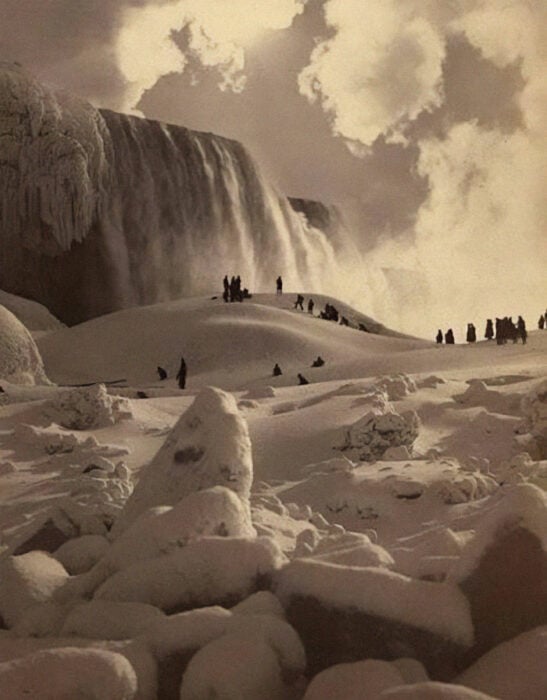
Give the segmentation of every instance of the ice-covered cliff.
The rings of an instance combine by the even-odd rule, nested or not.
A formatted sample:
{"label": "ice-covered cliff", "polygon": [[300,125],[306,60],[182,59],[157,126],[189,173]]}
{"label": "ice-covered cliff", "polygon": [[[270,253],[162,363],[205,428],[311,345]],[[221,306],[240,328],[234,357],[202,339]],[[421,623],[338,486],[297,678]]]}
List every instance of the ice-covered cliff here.
{"label": "ice-covered cliff", "polygon": [[38,300],[65,322],[73,323],[120,308],[177,297],[217,291],[223,275],[241,274],[244,284],[252,290],[272,290],[276,276],[282,273],[287,287],[320,289],[325,270],[333,261],[333,250],[324,232],[314,227],[263,179],[256,164],[241,144],[218,136],[98,109],[82,100],[40,84],[19,65],[0,63],[0,289]]}

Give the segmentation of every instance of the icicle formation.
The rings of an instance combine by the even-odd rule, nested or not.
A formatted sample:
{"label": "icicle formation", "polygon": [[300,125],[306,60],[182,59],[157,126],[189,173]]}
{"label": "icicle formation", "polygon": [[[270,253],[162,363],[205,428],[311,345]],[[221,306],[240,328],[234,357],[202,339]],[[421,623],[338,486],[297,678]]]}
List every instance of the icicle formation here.
{"label": "icicle formation", "polygon": [[0,222],[3,245],[21,245],[47,255],[56,255],[69,249],[73,241],[82,241],[88,232],[96,215],[100,192],[105,187],[108,169],[105,147],[108,136],[101,116],[90,104],[61,93],[56,94],[36,81],[16,64],[0,63]]}

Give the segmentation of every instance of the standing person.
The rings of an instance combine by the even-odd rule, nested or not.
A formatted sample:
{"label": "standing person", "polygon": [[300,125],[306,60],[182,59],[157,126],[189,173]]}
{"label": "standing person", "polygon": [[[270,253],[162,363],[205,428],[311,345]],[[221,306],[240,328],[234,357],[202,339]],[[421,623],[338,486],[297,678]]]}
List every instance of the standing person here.
{"label": "standing person", "polygon": [[494,331],[492,319],[487,319],[486,327],[485,332],[485,336],[484,336],[487,340],[491,340],[494,336]]}
{"label": "standing person", "polygon": [[504,324],[502,319],[496,317],[495,325],[495,329],[496,345],[500,345],[504,344]]}
{"label": "standing person", "polygon": [[229,293],[230,284],[227,275],[225,275],[225,276],[223,279],[223,286],[224,292]]}
{"label": "standing person", "polygon": [[280,376],[282,375],[282,371],[278,363],[277,362],[274,366],[272,374],[274,376]]}
{"label": "standing person", "polygon": [[243,300],[243,296],[241,286],[241,277],[238,275],[236,278],[235,284],[235,288],[236,292],[235,297],[237,301],[242,302]]}
{"label": "standing person", "polygon": [[187,366],[183,356],[181,358],[181,362],[179,371],[175,378],[178,380],[178,385],[181,390],[185,389],[187,373]]}
{"label": "standing person", "polygon": [[443,342],[443,334],[441,330],[439,329],[436,336],[436,343],[438,344],[442,344]]}
{"label": "standing person", "polygon": [[157,371],[159,378],[160,381],[166,380],[168,375],[167,374],[166,370],[160,366],[158,366],[157,369]]}
{"label": "standing person", "polygon": [[231,302],[235,301],[236,297],[236,280],[235,276],[232,276],[230,281],[229,288],[229,292],[230,302]]}
{"label": "standing person", "polygon": [[519,315],[517,323],[517,332],[518,336],[522,339],[523,344],[526,344],[527,337],[527,333],[526,326],[524,319]]}
{"label": "standing person", "polygon": [[302,374],[298,373],[297,378],[298,376],[299,384],[300,385],[305,385],[309,384],[309,382]]}
{"label": "standing person", "polygon": [[454,344],[455,342],[453,331],[452,329],[448,329],[448,330],[445,335],[445,343],[448,344]]}
{"label": "standing person", "polygon": [[466,339],[468,343],[472,343],[476,342],[476,330],[473,324],[469,323],[468,325],[467,323],[467,330]]}
{"label": "standing person", "polygon": [[280,277],[279,275],[276,281],[276,292],[278,295],[282,294],[283,288],[283,283],[281,275]]}
{"label": "standing person", "polygon": [[545,326],[545,318],[543,314],[539,317],[538,324],[538,328],[539,330],[543,330]]}
{"label": "standing person", "polygon": [[314,302],[312,298],[310,298],[308,302],[307,309],[307,310],[309,314],[313,314],[314,304]]}

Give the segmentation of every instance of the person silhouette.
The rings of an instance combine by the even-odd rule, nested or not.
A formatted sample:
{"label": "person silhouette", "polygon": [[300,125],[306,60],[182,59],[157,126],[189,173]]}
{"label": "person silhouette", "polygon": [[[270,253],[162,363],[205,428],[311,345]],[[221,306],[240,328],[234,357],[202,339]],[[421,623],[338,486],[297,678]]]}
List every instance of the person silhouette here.
{"label": "person silhouette", "polygon": [[167,379],[167,373],[165,369],[159,366],[157,368],[157,372],[160,380],[164,380]]}
{"label": "person silhouette", "polygon": [[282,294],[283,287],[283,283],[281,275],[280,277],[279,275],[276,281],[276,293],[279,294],[277,295]]}
{"label": "person silhouette", "polygon": [[302,374],[298,373],[297,378],[298,376],[299,384],[300,385],[305,385],[309,384],[309,382]]}
{"label": "person silhouette", "polygon": [[436,336],[436,343],[438,344],[442,344],[443,342],[443,334],[441,330],[439,329]]}
{"label": "person silhouette", "polygon": [[274,366],[272,374],[274,376],[280,376],[282,375],[282,371],[279,365],[276,363]]}
{"label": "person silhouette", "polygon": [[181,362],[179,371],[175,378],[178,380],[178,385],[181,390],[185,389],[187,373],[187,366],[183,356],[181,358]]}

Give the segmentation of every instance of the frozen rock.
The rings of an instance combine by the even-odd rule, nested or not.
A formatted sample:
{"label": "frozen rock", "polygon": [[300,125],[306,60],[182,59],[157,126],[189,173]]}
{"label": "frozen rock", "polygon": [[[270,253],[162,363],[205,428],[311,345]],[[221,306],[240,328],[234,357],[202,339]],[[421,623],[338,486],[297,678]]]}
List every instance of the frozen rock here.
{"label": "frozen rock", "polygon": [[418,436],[420,423],[418,415],[413,411],[407,411],[400,414],[392,411],[383,413],[371,411],[347,429],[344,444],[341,449],[349,450],[351,454],[355,454],[360,460],[372,461],[383,458],[387,449],[403,446],[410,448]]}
{"label": "frozen rock", "polygon": [[258,591],[233,607],[230,612],[233,614],[253,614],[268,615],[284,619],[285,615],[284,610],[279,600],[274,594],[269,591]]}
{"label": "frozen rock", "polygon": [[412,453],[410,449],[404,445],[394,447],[389,447],[384,453],[382,459],[385,461],[402,461],[407,460],[412,458]]}
{"label": "frozen rock", "polygon": [[247,539],[239,538],[219,538],[207,537],[190,543],[174,553],[155,559],[135,563],[109,578],[96,592],[95,598],[103,600],[147,602],[168,612],[230,601],[234,604],[258,589],[261,580],[269,576],[286,561],[276,544],[268,538]]}
{"label": "frozen rock", "polygon": [[60,632],[60,636],[72,636],[95,639],[116,640],[128,639],[137,637],[156,624],[166,616],[159,609],[147,604],[131,602],[115,602],[94,600],[74,607],[66,618]]}
{"label": "frozen rock", "polygon": [[413,580],[383,569],[343,566],[308,559],[292,561],[276,575],[274,590],[285,606],[288,620],[298,632],[305,645],[309,671],[313,673],[338,663],[353,662],[365,657],[388,660],[403,654],[421,661],[433,677],[441,678],[452,677],[473,639],[473,630],[468,604],[463,594],[453,585]]}
{"label": "frozen rock", "polygon": [[385,690],[378,696],[378,700],[498,700],[491,696],[465,687],[461,685],[428,681],[428,682],[421,683],[396,687]]}
{"label": "frozen rock", "polygon": [[124,398],[109,395],[104,384],[99,384],[86,387],[76,388],[60,392],[49,404],[46,409],[52,419],[57,423],[68,429],[79,430],[85,430],[109,426],[132,417],[130,403]]}
{"label": "frozen rock", "polygon": [[483,656],[454,680],[462,685],[504,700],[544,700],[547,696],[547,675],[545,671],[545,661],[547,657],[547,627],[543,626],[522,634],[494,648]]}
{"label": "frozen rock", "polygon": [[363,700],[377,697],[383,690],[403,684],[403,677],[395,666],[386,661],[368,659],[360,662],[335,665],[321,672],[313,678],[305,693],[304,700],[332,700],[337,697],[346,700]]}
{"label": "frozen rock", "polygon": [[435,375],[429,375],[416,382],[417,388],[436,388],[440,384],[446,383],[445,379],[439,376]]}
{"label": "frozen rock", "polygon": [[68,647],[38,651],[18,659],[0,664],[0,684],[4,697],[14,700],[25,700],[29,698],[40,698],[40,700],[74,700],[84,697],[89,700],[132,700],[136,697],[138,688],[136,673],[129,661],[120,654],[104,650]]}
{"label": "frozen rock", "polygon": [[130,524],[143,511],[153,506],[173,505],[191,493],[217,486],[224,486],[238,495],[247,509],[248,507],[253,474],[251,445],[247,424],[239,411],[232,395],[215,388],[205,388],[196,398],[193,404],[175,425],[162,447],[149,464],[141,470],[139,482],[112,532],[115,536]]}
{"label": "frozen rock", "polygon": [[4,461],[0,463],[0,476],[3,476],[11,474],[16,472],[17,471],[16,467],[14,463],[10,461]]}
{"label": "frozen rock", "polygon": [[470,663],[490,649],[505,641],[539,625],[547,625],[547,497],[540,489],[530,484],[522,484],[509,489],[482,519],[474,537],[464,549],[458,562],[449,573],[449,580],[459,585],[469,602],[475,633],[475,643],[469,655]]}
{"label": "frozen rock", "polygon": [[69,611],[69,607],[53,602],[47,602],[43,603],[38,603],[25,610],[12,629],[14,634],[20,637],[35,637],[39,638],[48,637],[59,636],[65,619]]}
{"label": "frozen rock", "polygon": [[299,683],[305,668],[306,661],[303,647],[295,631],[284,621],[268,615],[237,615],[232,618],[225,633],[198,651],[191,660],[184,674],[180,694],[180,700],[206,700],[212,696],[226,700],[284,700],[292,696],[291,687]]}
{"label": "frozen rock", "polygon": [[90,570],[99,560],[105,556],[110,547],[110,543],[105,537],[98,535],[82,535],[84,536],[69,540],[56,550],[53,555],[64,567],[69,574],[76,575],[84,573]]}
{"label": "frozen rock", "polygon": [[26,610],[35,604],[51,600],[54,593],[67,582],[68,575],[62,565],[47,553],[38,551],[33,551],[19,556],[11,556],[0,561],[0,615],[8,626],[12,627]]}
{"label": "frozen rock", "polygon": [[51,384],[45,373],[42,358],[34,340],[24,325],[5,307],[0,305],[0,378],[13,384],[34,385],[46,385]]}

